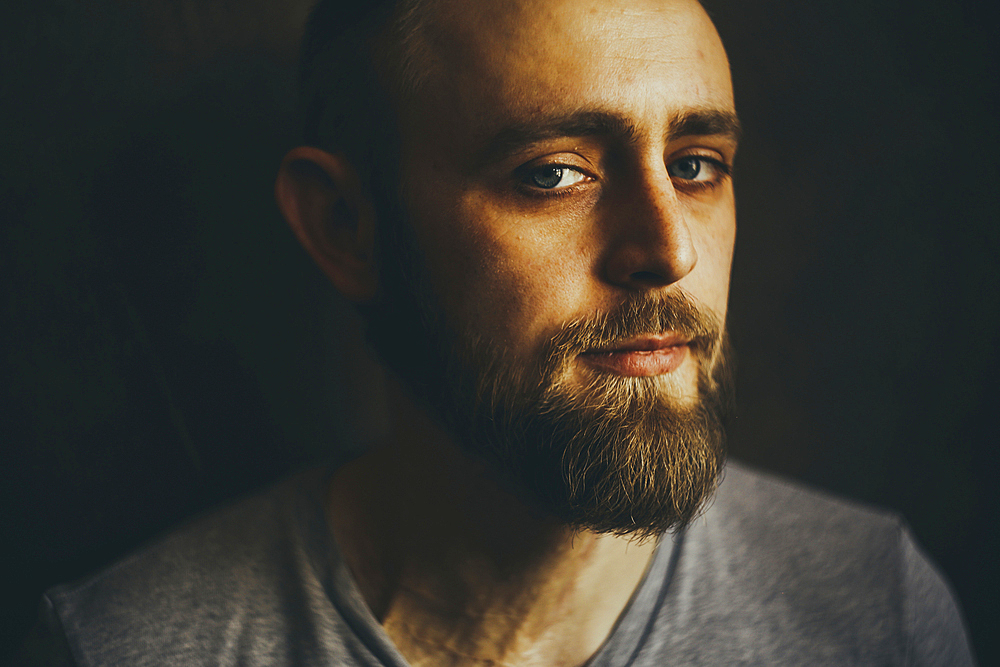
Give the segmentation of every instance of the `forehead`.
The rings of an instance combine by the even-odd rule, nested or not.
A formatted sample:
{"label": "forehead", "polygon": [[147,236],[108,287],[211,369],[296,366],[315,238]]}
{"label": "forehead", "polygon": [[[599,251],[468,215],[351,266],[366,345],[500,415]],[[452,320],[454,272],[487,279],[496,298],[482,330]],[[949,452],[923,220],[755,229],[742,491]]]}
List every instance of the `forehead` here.
{"label": "forehead", "polygon": [[553,0],[546,2],[515,0],[440,0],[432,5],[419,38],[427,75],[415,98],[401,105],[400,115],[405,137],[408,124],[424,133],[432,125],[444,125],[451,135],[461,131],[484,137],[498,126],[584,111],[606,112],[654,125],[665,118],[695,108],[733,109],[732,92],[726,55],[713,25],[695,0]]}

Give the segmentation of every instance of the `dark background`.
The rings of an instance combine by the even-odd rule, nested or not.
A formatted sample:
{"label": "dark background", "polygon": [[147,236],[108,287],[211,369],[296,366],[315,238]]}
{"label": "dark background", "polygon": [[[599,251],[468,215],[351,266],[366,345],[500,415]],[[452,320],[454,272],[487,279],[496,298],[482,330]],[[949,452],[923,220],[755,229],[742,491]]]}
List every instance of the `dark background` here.
{"label": "dark background", "polygon": [[[0,409],[0,549],[0,657],[12,650],[32,620],[36,600],[45,587],[86,574],[194,512],[360,440],[380,421],[367,361],[356,352],[356,320],[313,268],[280,219],[270,193],[277,164],[295,140],[294,59],[307,1],[232,0],[16,0],[0,8],[0,255],[3,373]],[[880,0],[712,0],[709,5],[729,50],[746,134],[737,169],[740,229],[732,282],[731,329],[739,356],[739,415],[731,449],[745,460],[832,491],[899,510],[958,591],[981,663],[1000,664],[1000,589],[996,570],[999,455],[1000,216],[997,159],[997,13],[994,3]]]}

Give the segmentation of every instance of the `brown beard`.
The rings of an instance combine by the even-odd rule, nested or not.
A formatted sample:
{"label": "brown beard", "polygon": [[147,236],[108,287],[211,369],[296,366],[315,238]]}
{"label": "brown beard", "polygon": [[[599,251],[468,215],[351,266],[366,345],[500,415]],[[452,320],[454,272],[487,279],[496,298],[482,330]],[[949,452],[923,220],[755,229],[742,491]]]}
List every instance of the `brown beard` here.
{"label": "brown beard", "polygon": [[[644,295],[630,300],[614,312],[565,325],[548,343],[539,363],[528,368],[511,365],[500,347],[471,333],[453,336],[448,362],[450,382],[446,387],[445,419],[470,454],[486,461],[502,480],[568,525],[601,533],[655,535],[684,525],[696,516],[715,489],[725,459],[723,423],[731,405],[731,381],[725,337],[713,319],[698,311],[691,301],[679,293],[655,297]],[[660,377],[626,377],[593,372],[583,386],[563,381],[577,354],[630,337],[665,331],[677,332],[692,339],[689,350],[698,368],[698,397],[684,404],[671,394]]]}
{"label": "brown beard", "polygon": [[[714,492],[725,460],[725,422],[732,410],[732,380],[729,347],[723,328],[711,314],[698,308],[682,291],[637,294],[613,311],[568,323],[552,336],[534,363],[513,363],[503,347],[470,327],[453,327],[424,279],[419,256],[407,230],[396,228],[394,238],[384,238],[382,298],[366,311],[369,340],[389,367],[438,415],[470,456],[483,462],[500,482],[528,502],[572,527],[602,533],[649,537],[690,523]],[[635,336],[673,331],[691,339],[689,351],[698,369],[698,398],[685,401],[671,395],[660,377],[626,377],[594,372],[585,386],[573,386],[563,381],[577,354]],[[401,351],[398,334],[406,331],[408,345]]]}

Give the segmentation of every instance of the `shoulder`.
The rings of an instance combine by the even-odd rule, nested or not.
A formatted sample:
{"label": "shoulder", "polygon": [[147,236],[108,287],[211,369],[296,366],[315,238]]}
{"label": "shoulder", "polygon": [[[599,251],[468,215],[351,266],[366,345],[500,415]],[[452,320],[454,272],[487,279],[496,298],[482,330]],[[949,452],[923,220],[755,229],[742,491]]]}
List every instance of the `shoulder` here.
{"label": "shoulder", "polygon": [[812,555],[828,560],[830,554],[851,554],[857,558],[863,553],[874,557],[889,556],[897,551],[906,530],[902,518],[894,512],[842,498],[732,461],[728,466],[714,501],[705,515],[705,526],[714,536],[735,539],[758,548],[786,552],[791,557],[808,558]]}
{"label": "shoulder", "polygon": [[698,632],[741,632],[749,638],[738,649],[744,653],[725,657],[738,662],[752,655],[791,664],[971,664],[960,615],[946,583],[914,543],[907,526],[898,514],[844,499],[737,464],[730,464],[711,507],[687,529],[679,554],[669,604],[680,605]]}
{"label": "shoulder", "polygon": [[308,607],[308,588],[320,588],[322,563],[314,562],[310,554],[315,552],[306,542],[323,532],[315,523],[323,521],[316,497],[325,471],[318,469],[289,478],[259,494],[231,504],[195,520],[135,552],[104,571],[84,581],[51,589],[45,596],[69,642],[77,662],[84,664],[119,663],[138,664],[168,664],[204,661],[206,656],[222,656],[238,648],[262,657],[265,664],[284,662],[275,652],[282,649],[273,639],[288,630],[280,626],[294,619],[300,608]]}
{"label": "shoulder", "polygon": [[680,564],[681,572],[696,581],[712,580],[716,590],[755,614],[789,612],[798,619],[812,615],[832,627],[841,620],[852,621],[869,616],[883,624],[885,620],[896,616],[893,609],[903,588],[903,545],[910,540],[900,516],[844,499],[731,462],[709,509],[686,530]]}

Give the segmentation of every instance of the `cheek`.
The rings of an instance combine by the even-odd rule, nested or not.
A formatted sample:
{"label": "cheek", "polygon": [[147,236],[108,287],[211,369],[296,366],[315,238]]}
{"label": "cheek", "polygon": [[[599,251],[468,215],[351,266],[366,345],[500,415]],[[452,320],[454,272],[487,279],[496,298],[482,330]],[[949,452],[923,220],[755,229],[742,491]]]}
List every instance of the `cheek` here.
{"label": "cheek", "polygon": [[465,310],[473,320],[489,328],[485,332],[520,349],[530,342],[550,335],[554,329],[576,313],[584,299],[583,289],[588,261],[582,248],[570,246],[533,233],[511,233],[481,238],[468,257],[476,263],[468,268],[472,289],[465,294]]}
{"label": "cheek", "polygon": [[433,238],[427,238],[428,244],[439,249],[428,253],[433,284],[455,324],[471,326],[485,337],[508,345],[513,349],[526,349],[575,314],[584,297],[590,260],[580,236],[553,226],[545,227],[531,225],[524,219],[511,220],[509,213],[501,215],[473,199],[468,206],[461,206],[450,221],[439,226]]}
{"label": "cheek", "polygon": [[729,285],[736,231],[735,217],[732,213],[722,215],[707,228],[704,240],[699,251],[699,259],[696,271],[698,277],[699,287],[697,296],[705,305],[713,310],[719,317],[724,319],[727,309]]}

